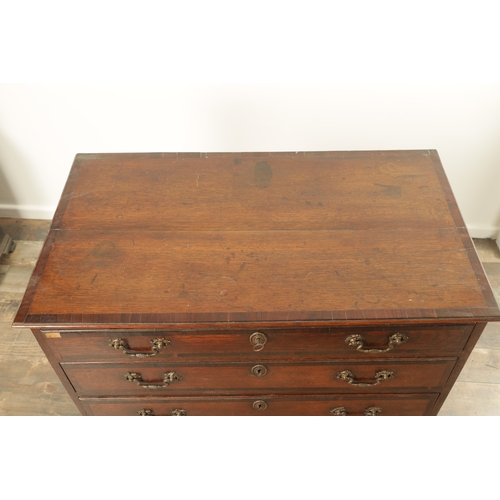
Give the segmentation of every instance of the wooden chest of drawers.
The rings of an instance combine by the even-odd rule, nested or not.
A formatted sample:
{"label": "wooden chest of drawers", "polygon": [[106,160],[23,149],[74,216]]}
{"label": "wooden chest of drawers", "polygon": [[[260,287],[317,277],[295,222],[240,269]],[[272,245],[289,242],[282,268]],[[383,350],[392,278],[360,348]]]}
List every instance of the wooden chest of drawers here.
{"label": "wooden chest of drawers", "polygon": [[77,154],[48,236],[13,326],[31,329],[82,415],[436,415],[487,322],[500,320],[500,313],[435,151],[415,151],[195,154]]}

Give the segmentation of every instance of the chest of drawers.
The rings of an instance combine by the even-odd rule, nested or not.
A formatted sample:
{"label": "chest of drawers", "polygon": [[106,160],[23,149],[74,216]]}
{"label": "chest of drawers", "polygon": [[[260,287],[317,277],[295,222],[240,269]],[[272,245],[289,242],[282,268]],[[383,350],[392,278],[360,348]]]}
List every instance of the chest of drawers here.
{"label": "chest of drawers", "polygon": [[77,154],[40,257],[13,325],[31,329],[82,415],[436,415],[487,322],[500,320],[500,313],[435,151],[404,151],[275,153]]}

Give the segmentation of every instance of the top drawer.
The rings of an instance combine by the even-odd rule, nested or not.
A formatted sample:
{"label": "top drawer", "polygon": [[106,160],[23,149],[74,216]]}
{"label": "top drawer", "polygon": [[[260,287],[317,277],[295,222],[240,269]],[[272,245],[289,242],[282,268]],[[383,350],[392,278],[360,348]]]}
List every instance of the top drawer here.
{"label": "top drawer", "polygon": [[119,330],[95,331],[46,331],[42,333],[53,352],[62,361],[76,360],[122,362],[128,359],[132,362],[144,362],[165,360],[174,361],[234,360],[313,359],[347,358],[370,359],[381,357],[410,357],[459,356],[474,325],[430,325],[373,327],[277,329],[226,331],[141,331]]}

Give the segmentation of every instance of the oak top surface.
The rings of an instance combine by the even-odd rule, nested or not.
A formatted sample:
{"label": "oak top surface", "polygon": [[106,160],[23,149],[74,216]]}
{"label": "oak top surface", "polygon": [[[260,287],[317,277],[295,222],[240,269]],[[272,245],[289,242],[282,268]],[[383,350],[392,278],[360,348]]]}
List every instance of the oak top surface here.
{"label": "oak top surface", "polygon": [[69,181],[73,188],[63,196],[62,205],[53,227],[61,229],[108,229],[236,231],[241,230],[314,230],[451,227],[455,225],[429,154],[366,154],[359,153],[308,154],[303,153],[246,155],[229,154],[185,155],[166,157],[159,155],[127,155],[105,156],[83,155],[77,159]]}
{"label": "oak top surface", "polygon": [[500,314],[435,151],[415,151],[290,153],[122,154],[77,155],[46,242],[14,326],[141,326],[282,323],[406,322],[496,319]]}

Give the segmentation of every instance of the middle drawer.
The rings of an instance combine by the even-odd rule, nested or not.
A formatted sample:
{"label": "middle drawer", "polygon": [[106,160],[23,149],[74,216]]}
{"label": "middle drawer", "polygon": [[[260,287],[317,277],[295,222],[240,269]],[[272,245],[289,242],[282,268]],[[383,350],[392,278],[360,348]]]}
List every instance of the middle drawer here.
{"label": "middle drawer", "polygon": [[345,393],[432,392],[439,391],[446,381],[455,363],[456,359],[432,359],[415,361],[401,360],[385,360],[365,362],[355,361],[308,362],[292,363],[208,363],[204,364],[172,363],[150,363],[139,367],[128,364],[70,363],[61,364],[70,381],[80,396],[150,395],[157,394],[247,394],[265,391],[276,393],[319,393],[328,392]]}

